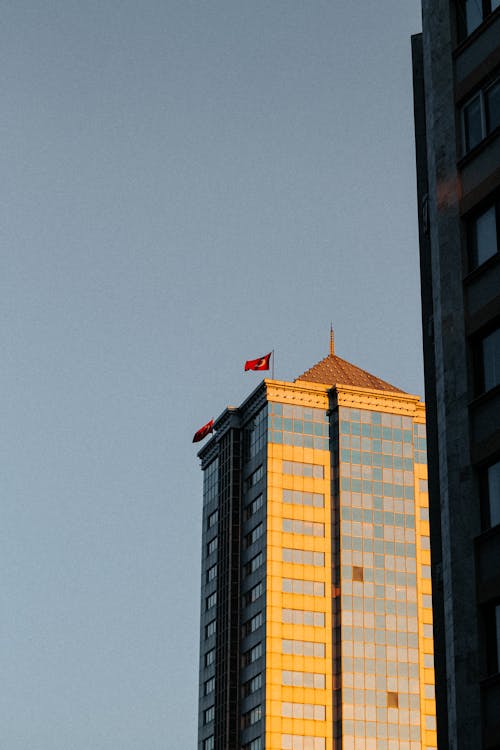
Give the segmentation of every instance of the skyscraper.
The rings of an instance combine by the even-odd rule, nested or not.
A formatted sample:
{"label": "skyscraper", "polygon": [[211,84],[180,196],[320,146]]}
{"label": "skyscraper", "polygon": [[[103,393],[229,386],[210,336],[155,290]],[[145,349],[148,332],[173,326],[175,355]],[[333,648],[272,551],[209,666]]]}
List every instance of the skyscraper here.
{"label": "skyscraper", "polygon": [[199,750],[430,750],[436,747],[429,533],[428,524],[425,413],[423,402],[334,355],[332,334],[329,355],[292,382],[265,379],[239,407],[228,407],[215,422],[216,433],[199,453],[204,474],[199,721]]}
{"label": "skyscraper", "polygon": [[437,725],[439,746],[456,750],[500,748],[500,260],[500,0],[422,0],[422,34],[412,38],[424,354],[429,454],[429,492],[434,606]]}

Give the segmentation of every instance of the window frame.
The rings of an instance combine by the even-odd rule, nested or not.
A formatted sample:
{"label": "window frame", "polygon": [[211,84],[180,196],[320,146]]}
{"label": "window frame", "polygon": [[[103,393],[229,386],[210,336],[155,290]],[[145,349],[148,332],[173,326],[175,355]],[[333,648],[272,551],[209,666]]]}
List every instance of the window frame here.
{"label": "window frame", "polygon": [[217,589],[206,596],[205,605],[205,610],[207,611],[211,609],[216,606],[217,600]]}
{"label": "window frame", "polygon": [[264,713],[262,708],[262,704],[258,704],[242,715],[242,727],[247,728],[253,726],[262,720]]}
{"label": "window frame", "polygon": [[250,618],[243,624],[242,631],[242,637],[244,638],[252,633],[257,631],[262,626],[264,622],[263,611],[261,610],[254,615]]}
{"label": "window frame", "polygon": [[255,525],[245,536],[244,541],[244,548],[247,549],[257,542],[264,534],[264,522],[262,521]]}
{"label": "window frame", "polygon": [[264,553],[261,549],[257,554],[252,557],[244,567],[244,573],[246,577],[257,571],[264,563]]}
{"label": "window frame", "polygon": [[206,582],[207,584],[216,579],[218,571],[217,570],[217,563],[214,563],[213,565],[209,567],[206,571]]}
{"label": "window frame", "polygon": [[242,654],[242,668],[248,666],[253,663],[259,659],[263,657],[264,651],[262,641],[261,640]]}
{"label": "window frame", "polygon": [[217,627],[216,620],[215,618],[209,622],[205,625],[205,640],[215,635],[216,635]]}
{"label": "window frame", "polygon": [[488,393],[500,385],[500,376],[498,382],[487,386],[485,362],[484,341],[496,333],[500,337],[500,320],[496,320],[475,335],[473,343],[473,377],[475,396],[478,397]]}
{"label": "window frame", "polygon": [[260,598],[264,593],[264,581],[260,579],[256,584],[243,594],[243,607],[248,607]]}
{"label": "window frame", "polygon": [[215,691],[215,676],[213,676],[209,678],[204,682],[204,688],[203,692],[205,696],[209,695],[213,692]]}
{"label": "window frame", "polygon": [[255,693],[262,688],[264,683],[263,678],[263,673],[259,672],[248,680],[244,682],[241,688],[242,694],[243,697],[247,697]]}
{"label": "window frame", "polygon": [[264,501],[263,497],[263,493],[258,494],[249,504],[245,509],[245,519],[248,520],[261,508],[263,507]]}
{"label": "window frame", "polygon": [[213,554],[218,550],[218,537],[217,535],[207,541],[207,557],[208,557]]}
{"label": "window frame", "polygon": [[[500,75],[496,75],[495,79],[489,82],[474,92],[460,107],[461,152],[461,158],[465,157],[477,149],[489,135],[499,127],[500,123],[491,128],[488,126],[486,114],[486,93],[495,86],[500,85]],[[481,138],[473,147],[467,147],[467,134],[465,122],[465,110],[477,99],[479,99],[480,114],[481,122]]]}
{"label": "window frame", "polygon": [[500,525],[500,501],[498,501],[498,519],[493,525],[492,520],[491,508],[490,487],[489,478],[488,474],[489,470],[496,466],[500,465],[500,457],[497,456],[496,459],[483,466],[479,470],[479,481],[482,512],[482,526],[485,531]]}
{"label": "window frame", "polygon": [[215,663],[216,654],[216,650],[214,646],[213,648],[204,653],[204,666],[205,668],[209,667],[213,664]]}
{"label": "window frame", "polygon": [[481,14],[481,19],[478,25],[469,31],[467,27],[466,12],[466,0],[459,0],[456,4],[456,14],[458,37],[459,44],[466,40],[479,29],[498,8],[499,6],[495,8],[492,7],[492,0],[478,0],[481,4],[480,8]]}
{"label": "window frame", "polygon": [[[500,253],[500,194],[496,193],[489,201],[482,203],[482,206],[466,217],[465,221],[466,229],[467,254],[468,270],[472,272],[481,267]],[[479,219],[487,214],[492,208],[495,220],[496,240],[496,251],[483,260],[479,260],[477,234],[477,224]]]}
{"label": "window frame", "polygon": [[[462,157],[464,157],[480,145],[484,139],[486,127],[485,126],[484,105],[483,90],[481,89],[475,92],[461,107],[460,111],[461,123],[461,135]],[[478,142],[473,146],[468,146],[468,132],[466,126],[465,112],[473,103],[477,98],[479,101],[479,108],[481,124],[481,136]]]}

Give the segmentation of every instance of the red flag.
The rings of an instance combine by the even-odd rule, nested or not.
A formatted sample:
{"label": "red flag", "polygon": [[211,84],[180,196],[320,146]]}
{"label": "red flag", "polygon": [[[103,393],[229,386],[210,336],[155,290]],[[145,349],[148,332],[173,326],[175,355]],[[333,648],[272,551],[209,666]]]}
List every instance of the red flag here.
{"label": "red flag", "polygon": [[260,358],[252,360],[248,360],[245,362],[244,371],[253,370],[251,371],[270,370],[269,362],[272,352],[271,352],[266,355]]}
{"label": "red flag", "polygon": [[192,442],[194,443],[198,442],[202,440],[209,434],[213,432],[214,420],[212,419],[197,431],[194,436]]}

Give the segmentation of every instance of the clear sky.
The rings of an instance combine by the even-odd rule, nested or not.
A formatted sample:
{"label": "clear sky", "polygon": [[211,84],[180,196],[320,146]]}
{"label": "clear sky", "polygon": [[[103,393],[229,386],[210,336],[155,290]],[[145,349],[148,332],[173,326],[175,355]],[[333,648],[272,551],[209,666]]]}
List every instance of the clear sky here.
{"label": "clear sky", "polygon": [[242,373],[243,361],[276,349],[276,378],[293,379],[328,353],[329,325],[334,322],[337,354],[410,392],[423,395],[412,105],[410,35],[421,29],[418,0],[45,0],[3,0],[1,29],[0,206],[1,415],[0,594],[0,748],[17,750],[194,750],[196,741],[201,514],[201,473],[191,435],[229,404],[238,404],[260,381],[259,373]]}

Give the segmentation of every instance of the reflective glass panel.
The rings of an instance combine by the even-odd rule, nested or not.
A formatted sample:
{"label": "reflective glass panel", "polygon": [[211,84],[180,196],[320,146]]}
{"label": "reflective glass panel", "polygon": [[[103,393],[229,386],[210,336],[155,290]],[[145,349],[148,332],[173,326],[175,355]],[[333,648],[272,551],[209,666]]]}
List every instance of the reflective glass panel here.
{"label": "reflective glass panel", "polygon": [[464,145],[466,153],[475,147],[482,140],[483,136],[481,105],[480,95],[479,94],[463,109],[464,139]]}
{"label": "reflective glass panel", "polygon": [[500,124],[500,80],[499,80],[485,91],[485,99],[486,121],[487,132],[490,133]]}
{"label": "reflective glass panel", "polygon": [[487,476],[487,486],[488,500],[489,518],[490,526],[495,526],[500,523],[500,461],[487,468],[486,472]]}
{"label": "reflective glass panel", "polygon": [[492,205],[485,211],[476,218],[472,225],[471,247],[472,253],[472,262],[474,267],[483,263],[497,253],[497,238],[496,215],[495,205]]}
{"label": "reflective glass panel", "polygon": [[483,19],[482,12],[481,0],[465,0],[465,11],[466,33],[470,34],[481,24]]}
{"label": "reflective glass panel", "polygon": [[500,328],[498,328],[483,338],[481,344],[481,349],[483,376],[483,387],[485,391],[489,390],[500,383]]}

